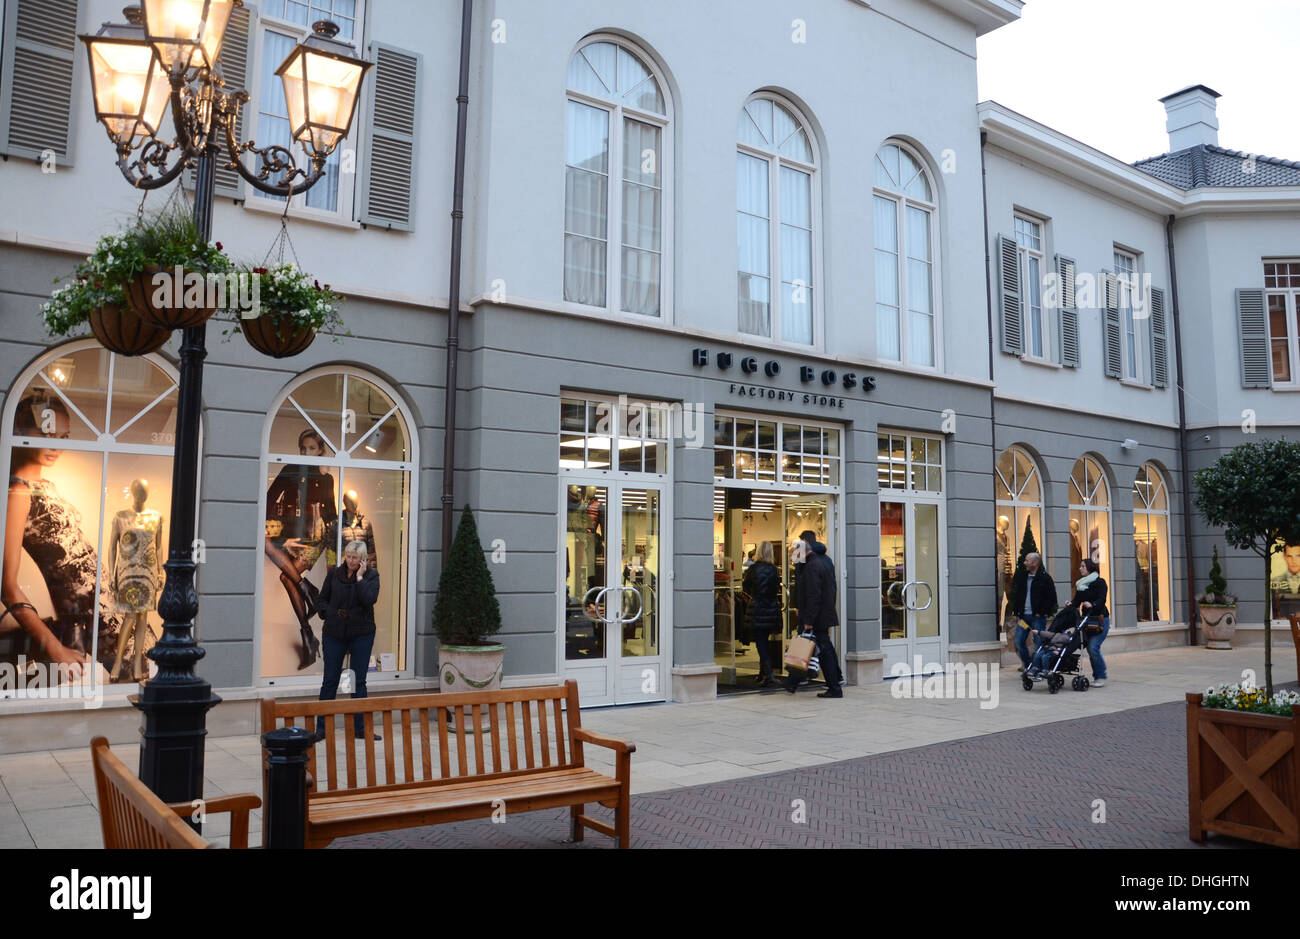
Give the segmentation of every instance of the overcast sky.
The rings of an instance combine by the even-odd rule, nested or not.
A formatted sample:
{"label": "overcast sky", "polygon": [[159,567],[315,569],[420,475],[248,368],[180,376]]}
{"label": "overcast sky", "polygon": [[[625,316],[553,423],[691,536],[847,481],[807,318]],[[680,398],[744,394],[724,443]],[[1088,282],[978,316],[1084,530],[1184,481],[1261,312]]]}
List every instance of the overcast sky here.
{"label": "overcast sky", "polygon": [[1157,99],[1189,85],[1204,84],[1223,95],[1218,101],[1219,145],[1237,150],[1300,162],[1300,0],[1027,0],[1020,20],[979,39],[979,98],[990,99],[1129,163],[1168,151],[1164,109]]}

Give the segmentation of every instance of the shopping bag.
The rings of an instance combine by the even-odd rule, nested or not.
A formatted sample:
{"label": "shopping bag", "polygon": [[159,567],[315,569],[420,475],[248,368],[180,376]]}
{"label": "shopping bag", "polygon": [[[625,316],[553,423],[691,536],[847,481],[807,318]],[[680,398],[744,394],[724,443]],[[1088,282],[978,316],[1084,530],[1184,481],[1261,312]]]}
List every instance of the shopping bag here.
{"label": "shopping bag", "polygon": [[816,643],[810,635],[801,635],[791,639],[784,658],[784,663],[788,666],[804,671],[809,670],[810,661],[816,654]]}

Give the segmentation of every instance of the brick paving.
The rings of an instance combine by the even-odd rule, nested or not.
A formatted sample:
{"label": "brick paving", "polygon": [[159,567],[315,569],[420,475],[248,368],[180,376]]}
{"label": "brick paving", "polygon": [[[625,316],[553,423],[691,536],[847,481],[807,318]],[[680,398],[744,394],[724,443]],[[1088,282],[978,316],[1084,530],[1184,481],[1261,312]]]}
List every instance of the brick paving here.
{"label": "brick paving", "polygon": [[[1000,847],[1195,848],[1187,836],[1185,706],[1177,702],[996,733],[773,774],[632,796],[633,848],[837,848]],[[333,848],[612,848],[613,840],[589,831],[583,844],[567,844],[568,810],[560,809],[510,816],[503,824],[482,820],[340,839]],[[1248,843],[1210,835],[1205,847],[1246,847]],[[1104,800],[1105,823],[1093,822],[1094,800]],[[803,800],[807,822],[794,822],[795,800]],[[600,819],[612,814],[598,807],[588,807]]]}

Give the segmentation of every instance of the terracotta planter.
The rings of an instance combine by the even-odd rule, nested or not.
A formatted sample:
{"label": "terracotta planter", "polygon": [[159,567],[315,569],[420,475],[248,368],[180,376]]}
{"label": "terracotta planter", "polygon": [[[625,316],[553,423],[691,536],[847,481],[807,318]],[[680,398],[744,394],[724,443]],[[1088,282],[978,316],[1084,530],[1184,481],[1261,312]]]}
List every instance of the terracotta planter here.
{"label": "terracotta planter", "polygon": [[[147,323],[169,330],[197,326],[206,322],[214,313],[217,307],[206,305],[210,292],[205,285],[200,305],[185,305],[185,282],[188,272],[180,270],[181,278],[177,279],[177,269],[164,270],[152,265],[122,285],[127,304],[135,314]],[[155,284],[153,278],[161,272],[171,279],[170,290]],[[158,303],[159,299],[170,302]]]}
{"label": "terracotta planter", "polygon": [[287,321],[283,324],[273,315],[265,313],[257,318],[240,320],[240,329],[249,345],[263,354],[276,358],[284,358],[299,354],[311,345],[316,335],[315,331],[309,327],[295,325]]}
{"label": "terracotta planter", "polygon": [[138,356],[157,351],[163,346],[171,335],[170,330],[159,328],[142,320],[132,312],[114,305],[107,305],[91,311],[87,319],[92,332],[102,346],[117,354],[125,356]]}
{"label": "terracotta planter", "polygon": [[1300,706],[1294,707],[1290,717],[1202,707],[1202,694],[1186,694],[1188,771],[1189,838],[1200,843],[1211,832],[1281,847],[1300,848]]}
{"label": "terracotta planter", "polygon": [[440,645],[439,650],[439,667],[440,691],[449,693],[499,690],[501,683],[505,646],[500,644],[476,646]]}
{"label": "terracotta planter", "polygon": [[1223,605],[1199,604],[1200,616],[1203,634],[1207,640],[1206,645],[1208,649],[1231,649],[1231,640],[1235,634],[1236,618],[1235,620],[1236,605]]}

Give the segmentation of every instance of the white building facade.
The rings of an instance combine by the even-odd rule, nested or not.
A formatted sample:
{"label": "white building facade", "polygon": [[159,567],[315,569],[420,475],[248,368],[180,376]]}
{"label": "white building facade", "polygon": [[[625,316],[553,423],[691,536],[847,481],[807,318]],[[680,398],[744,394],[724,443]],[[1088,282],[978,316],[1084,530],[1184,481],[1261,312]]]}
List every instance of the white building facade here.
{"label": "white building facade", "polygon": [[[746,631],[741,583],[749,551],[770,540],[787,576],[791,541],[806,528],[827,544],[840,580],[838,646],[849,682],[873,682],[924,663],[1002,660],[1004,580],[1028,526],[1065,598],[1075,556],[1096,556],[1112,586],[1111,650],[1188,642],[1187,525],[1198,579],[1217,543],[1231,577],[1248,578],[1247,563],[1184,511],[1185,476],[1243,438],[1241,411],[1252,410],[1259,434],[1294,435],[1300,354],[1300,167],[1259,158],[1259,175],[1223,176],[1210,91],[1193,89],[1169,101],[1176,154],[1131,167],[991,102],[976,105],[976,37],[1018,18],[1019,0],[818,0],[800,20],[769,0],[714,5],[483,0],[472,23],[455,496],[473,506],[502,606],[507,684],[578,678],[585,704],[694,700],[752,687],[759,649]],[[258,695],[315,692],[321,663],[306,661],[291,590],[263,549],[280,517],[276,484],[312,429],[324,444],[310,462],[333,480],[319,540],[369,526],[384,587],[371,693],[438,684],[430,615],[437,582],[458,33],[455,9],[400,0],[264,0],[244,5],[223,53],[227,77],[251,91],[241,132],[265,145],[285,127],[275,65],[315,19],[328,18],[375,64],[355,125],[326,180],[287,209],[299,261],[344,294],[348,335],[285,360],[267,360],[211,325],[205,378],[200,509],[203,673],[226,700],[212,721],[246,730]],[[117,15],[100,0],[3,0],[4,44],[0,48],[0,389],[4,389],[0,459],[14,472],[34,445],[21,403],[58,399],[71,414],[67,448],[47,476],[80,520],[62,525],[86,544],[81,607],[71,627],[33,533],[5,574],[49,619],[89,638],[119,697],[136,684],[114,661],[123,628],[112,605],[114,526],[134,480],[149,476],[151,506],[168,505],[176,342],[144,360],[117,359],[89,340],[50,340],[38,306],[99,235],[132,221],[138,203],[92,118],[84,56],[74,37]],[[274,246],[285,206],[235,182],[220,178],[213,235],[236,257],[258,260]],[[3,702],[12,723],[40,719],[40,703]],[[15,657],[23,641],[10,622],[0,622],[0,643]],[[1180,445],[1179,375],[1184,379],[1186,463]],[[1245,633],[1264,616],[1243,597]],[[1286,315],[1255,314],[1250,291]],[[303,575],[319,582],[328,550]]]}

